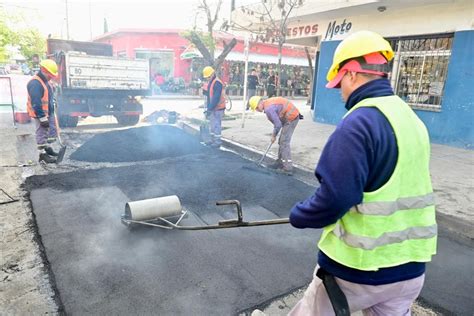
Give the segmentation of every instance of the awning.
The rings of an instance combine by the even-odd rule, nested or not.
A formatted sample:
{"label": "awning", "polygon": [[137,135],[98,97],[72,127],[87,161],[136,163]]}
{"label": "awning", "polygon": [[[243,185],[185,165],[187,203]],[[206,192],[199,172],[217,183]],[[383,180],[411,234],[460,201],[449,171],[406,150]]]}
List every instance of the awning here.
{"label": "awning", "polygon": [[195,48],[194,44],[190,44],[183,52],[182,54],[181,52],[180,59],[184,60],[187,59],[189,59],[203,57],[199,50]]}
{"label": "awning", "polygon": [[[248,60],[250,62],[257,63],[278,64],[278,57],[273,55],[269,55],[257,54],[249,53]],[[282,61],[280,62],[284,65],[301,66],[309,66],[307,58],[299,58],[282,56]],[[226,60],[237,61],[245,61],[245,55],[240,52],[231,52],[226,56]],[[222,51],[216,51],[215,56],[219,56]]]}

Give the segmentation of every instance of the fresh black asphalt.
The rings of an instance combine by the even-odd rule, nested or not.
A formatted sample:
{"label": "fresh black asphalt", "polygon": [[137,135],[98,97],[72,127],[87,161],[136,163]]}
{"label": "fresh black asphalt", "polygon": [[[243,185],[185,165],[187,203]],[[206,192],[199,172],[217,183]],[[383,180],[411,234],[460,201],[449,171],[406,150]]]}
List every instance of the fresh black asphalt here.
{"label": "fresh black asphalt", "polygon": [[[187,144],[179,154],[164,155],[156,151],[155,156],[161,159],[152,164],[84,171],[29,177],[25,186],[29,190],[38,229],[65,312],[69,314],[166,315],[231,315],[251,308],[309,283],[316,260],[316,245],[320,230],[297,230],[288,225],[191,232],[144,227],[130,232],[119,222],[125,202],[175,194],[192,214],[182,223],[191,225],[211,223],[236,216],[232,207],[215,207],[215,201],[225,199],[237,199],[242,202],[245,220],[253,220],[286,217],[292,205],[312,193],[313,188],[291,177],[274,174],[268,175],[241,168],[252,164],[231,153],[194,146],[194,140],[179,140],[188,136],[182,135],[172,141],[173,146]],[[426,282],[421,297],[429,305],[457,315],[472,315],[474,304],[469,294],[474,293],[473,249],[469,243],[455,241],[451,236],[442,234],[439,241],[438,254],[428,268]],[[116,146],[122,156],[126,156],[126,150]]]}

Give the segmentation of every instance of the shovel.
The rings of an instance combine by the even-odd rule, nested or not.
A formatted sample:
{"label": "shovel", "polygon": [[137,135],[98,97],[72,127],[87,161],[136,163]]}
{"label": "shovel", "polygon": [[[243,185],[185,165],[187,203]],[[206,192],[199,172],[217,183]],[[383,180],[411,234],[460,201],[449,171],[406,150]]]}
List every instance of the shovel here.
{"label": "shovel", "polygon": [[54,114],[56,127],[58,140],[60,145],[60,149],[58,153],[58,156],[56,162],[57,163],[63,162],[62,161],[66,152],[67,147],[62,143],[59,122],[57,114],[58,110],[57,109],[57,104],[55,100],[54,101]]}

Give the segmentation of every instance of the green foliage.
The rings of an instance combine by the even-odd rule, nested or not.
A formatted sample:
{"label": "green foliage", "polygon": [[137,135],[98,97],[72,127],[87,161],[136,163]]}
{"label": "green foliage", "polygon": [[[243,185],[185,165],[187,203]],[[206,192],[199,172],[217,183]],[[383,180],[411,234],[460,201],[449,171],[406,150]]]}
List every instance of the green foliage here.
{"label": "green foliage", "polygon": [[18,44],[20,47],[20,51],[27,60],[31,59],[32,55],[37,54],[41,56],[45,53],[46,49],[46,39],[40,34],[38,30],[34,29],[27,29],[18,32],[19,43]]}
{"label": "green foliage", "polygon": [[189,30],[187,31],[183,31],[180,35],[185,38],[191,42],[192,42],[192,35],[194,34],[199,37],[208,50],[212,50],[216,48],[216,43],[213,37],[208,33],[197,32],[193,30]]}
{"label": "green foliage", "polygon": [[10,45],[19,47],[20,52],[25,58],[30,59],[33,54],[39,54],[40,56],[44,55],[46,48],[46,40],[44,36],[42,36],[38,30],[32,27],[20,29],[16,28],[17,23],[22,20],[22,16],[8,14],[0,6],[0,62],[7,62],[11,56],[9,56],[6,47]]}

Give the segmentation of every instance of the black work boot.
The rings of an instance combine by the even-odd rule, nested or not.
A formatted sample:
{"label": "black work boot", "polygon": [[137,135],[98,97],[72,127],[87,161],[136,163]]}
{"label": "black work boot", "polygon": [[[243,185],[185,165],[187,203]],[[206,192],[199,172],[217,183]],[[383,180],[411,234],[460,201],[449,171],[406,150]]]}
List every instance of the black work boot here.
{"label": "black work boot", "polygon": [[58,155],[58,153],[54,151],[52,147],[47,147],[44,149],[46,153],[50,156],[52,156],[57,157]]}
{"label": "black work boot", "polygon": [[40,153],[39,158],[39,162],[50,163],[56,163],[56,158],[50,156],[46,153]]}

